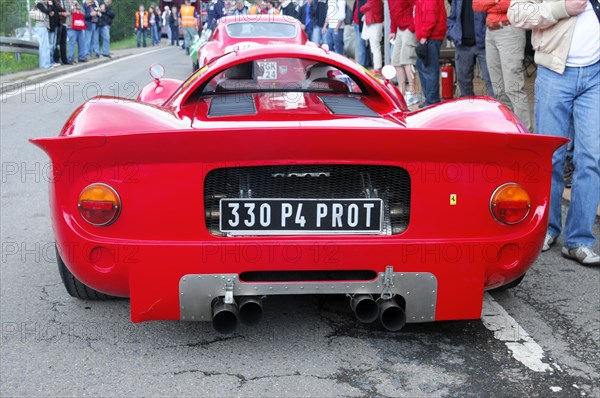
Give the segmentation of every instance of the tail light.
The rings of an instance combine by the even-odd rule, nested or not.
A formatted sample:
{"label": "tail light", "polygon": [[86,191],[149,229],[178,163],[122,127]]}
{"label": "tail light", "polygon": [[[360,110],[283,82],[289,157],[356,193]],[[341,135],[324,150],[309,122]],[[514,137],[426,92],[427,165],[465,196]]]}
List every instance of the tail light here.
{"label": "tail light", "polygon": [[97,226],[105,226],[111,224],[118,218],[121,210],[121,201],[119,196],[113,188],[105,184],[99,183],[95,183],[86,187],[80,194],[78,204],[79,211],[82,218],[91,224]]}
{"label": "tail light", "polygon": [[490,210],[494,218],[499,222],[503,224],[512,225],[516,224],[524,220],[527,216],[531,207],[531,202],[529,194],[521,185],[514,183],[506,183],[497,188],[492,195],[490,202]]}

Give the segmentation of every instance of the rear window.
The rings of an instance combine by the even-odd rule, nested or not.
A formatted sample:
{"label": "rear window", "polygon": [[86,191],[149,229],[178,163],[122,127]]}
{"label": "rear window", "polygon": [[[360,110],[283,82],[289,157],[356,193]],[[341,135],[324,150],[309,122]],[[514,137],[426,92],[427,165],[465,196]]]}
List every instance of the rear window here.
{"label": "rear window", "polygon": [[296,92],[353,93],[358,94],[364,93],[354,79],[341,70],[331,65],[312,60],[296,58],[269,58],[236,65],[218,74],[209,81],[204,87],[202,94],[257,92],[265,91]]}
{"label": "rear window", "polygon": [[272,22],[240,22],[238,23],[233,23],[227,24],[225,28],[228,35],[232,38],[276,38],[287,39],[297,37],[297,27],[292,24]]}

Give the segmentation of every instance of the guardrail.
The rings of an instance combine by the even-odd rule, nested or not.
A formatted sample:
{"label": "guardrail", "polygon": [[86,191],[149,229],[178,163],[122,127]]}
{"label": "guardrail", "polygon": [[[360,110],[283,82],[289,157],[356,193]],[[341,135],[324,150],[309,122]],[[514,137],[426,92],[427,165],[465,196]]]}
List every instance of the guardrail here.
{"label": "guardrail", "polygon": [[38,55],[39,53],[39,45],[37,42],[18,39],[11,37],[0,37],[0,52],[10,52],[15,53],[15,58],[19,61],[21,60],[20,55],[22,53]]}

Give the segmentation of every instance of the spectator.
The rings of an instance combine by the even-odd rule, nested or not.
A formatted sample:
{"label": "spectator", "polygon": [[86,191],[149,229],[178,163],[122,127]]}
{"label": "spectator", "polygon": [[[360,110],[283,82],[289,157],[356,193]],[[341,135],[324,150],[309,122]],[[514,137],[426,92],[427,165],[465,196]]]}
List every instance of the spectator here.
{"label": "spectator", "polygon": [[249,16],[250,15],[257,15],[266,14],[267,12],[265,4],[263,0],[256,0],[255,4],[251,5],[248,11]]}
{"label": "spectator", "polygon": [[135,27],[136,32],[137,36],[137,47],[139,48],[141,44],[141,38],[143,41],[143,47],[146,47],[146,39],[147,31],[149,24],[149,17],[148,12],[144,10],[144,5],[140,4],[138,11],[136,12]]}
{"label": "spectator", "polygon": [[[595,10],[590,2],[583,0],[559,0],[544,2],[536,0],[513,0],[507,15],[516,28],[532,29],[532,42],[535,49],[535,60],[538,66],[535,88],[536,105],[535,110],[536,130],[542,134],[570,137],[569,126],[572,119],[574,147],[573,158],[575,168],[572,180],[571,200],[568,207],[564,230],[564,244],[561,254],[584,265],[600,265],[600,257],[593,249],[596,239],[592,232],[600,199],[600,93],[600,10]],[[562,146],[553,154],[552,181],[548,230],[542,250],[548,251],[562,232],[562,195],[564,186],[563,165],[565,158],[566,146]]]}
{"label": "spectator", "polygon": [[54,62],[56,63],[60,62],[64,65],[68,65],[67,42],[67,26],[66,24],[67,18],[70,14],[67,10],[66,4],[67,0],[54,0],[55,12],[59,13],[59,24],[56,29],[56,35],[57,47],[59,51],[54,53]]}
{"label": "spectator", "polygon": [[245,4],[245,0],[237,0],[234,8],[231,14],[234,15],[247,15],[248,13],[248,8]]}
{"label": "spectator", "polygon": [[417,42],[413,16],[414,4],[414,0],[389,1],[390,17],[390,34],[389,38],[393,43],[393,49],[391,57],[391,64],[396,67],[399,89],[404,95],[405,100],[408,106],[416,105],[419,101],[416,95],[415,88],[415,79],[416,51]]}
{"label": "spectator", "polygon": [[269,0],[267,3],[267,14],[272,15],[278,15],[280,14],[279,3],[278,1],[274,0]]}
{"label": "spectator", "polygon": [[110,27],[115,16],[111,6],[113,0],[106,0],[101,5],[100,3],[98,22],[98,27],[100,38],[102,39],[102,43],[101,52],[103,57],[111,58],[110,51],[109,52],[110,44]]}
{"label": "spectator", "polygon": [[473,0],[473,11],[487,13],[486,22],[487,26],[486,35],[486,59],[490,78],[492,83],[495,96],[515,113],[528,130],[532,129],[531,119],[529,106],[524,88],[524,75],[523,64],[525,45],[525,31],[510,24],[507,16],[507,12],[511,0]]}
{"label": "spectator", "polygon": [[281,4],[280,11],[281,9],[281,14],[287,16],[300,20],[300,14],[299,16],[300,11],[298,6],[291,0],[286,0]]}
{"label": "spectator", "polygon": [[313,4],[310,11],[311,15],[310,17],[313,22],[313,32],[310,40],[320,46],[324,41],[323,32],[327,15],[328,0],[312,0]]}
{"label": "spectator", "polygon": [[207,16],[207,28],[214,31],[220,18],[226,15],[226,10],[225,5],[223,0],[212,0],[208,7]]}
{"label": "spectator", "polygon": [[355,31],[355,42],[356,40],[355,58],[357,63],[364,67],[368,65],[366,50],[366,45],[365,40],[362,39],[363,19],[363,13],[359,10],[366,4],[367,0],[355,0],[354,3],[352,13],[353,11],[353,23]]}
{"label": "spectator", "polygon": [[[184,39],[184,48],[189,55],[189,50],[192,40],[197,36],[198,28],[198,16],[196,11],[194,7],[190,5],[190,0],[185,0],[184,6],[181,7],[180,14],[180,23],[183,27]],[[213,0],[213,4],[212,2],[211,5],[214,9],[214,2],[217,0]],[[212,29],[210,23],[207,28]],[[209,17],[211,15],[209,10]],[[208,22],[213,22],[209,20]]]}
{"label": "spectator", "polygon": [[486,14],[479,12],[474,12],[472,6],[473,0],[454,0],[451,5],[450,15],[447,20],[448,29],[447,34],[448,39],[454,42],[456,47],[455,63],[456,67],[457,78],[462,97],[475,95],[473,89],[474,67],[476,61],[479,65],[481,74],[486,86],[488,96],[494,96],[494,92],[490,79],[487,67],[485,50]]}
{"label": "spectator", "polygon": [[366,4],[359,10],[364,14],[365,18],[363,29],[361,37],[368,39],[372,57],[374,70],[373,71],[374,74],[381,74],[381,69],[383,65],[383,58],[381,45],[381,41],[383,37],[383,4],[382,0],[368,0]]}
{"label": "spectator", "polygon": [[99,37],[97,28],[98,16],[98,3],[94,0],[87,0],[83,8],[86,25],[85,39],[86,41],[86,57],[91,58],[93,52],[95,57],[99,59]]}
{"label": "spectator", "polygon": [[328,11],[322,31],[323,34],[326,34],[326,41],[330,49],[335,51],[336,53],[344,55],[344,23],[346,12],[346,0],[328,0]]}
{"label": "spectator", "polygon": [[165,31],[167,35],[167,41],[171,43],[172,36],[169,19],[171,15],[171,11],[169,7],[170,6],[164,5],[164,10],[162,14],[162,26],[166,27],[165,28]]}
{"label": "spectator", "polygon": [[149,26],[151,37],[151,45],[153,46],[157,44],[158,42],[157,35],[158,37],[158,29],[157,16],[155,12],[154,6],[150,6],[148,10],[149,20]]}
{"label": "spectator", "polygon": [[52,63],[50,58],[49,37],[48,31],[49,27],[49,19],[50,15],[53,11],[48,5],[47,0],[37,0],[36,2],[34,16],[35,24],[34,31],[39,39],[39,67],[43,69],[47,69],[51,67]]}
{"label": "spectator", "polygon": [[312,5],[312,0],[307,0],[306,3],[299,8],[299,19],[301,23],[302,27],[306,34],[310,41],[311,40],[314,26],[315,26],[315,22],[313,21],[311,13]]}
{"label": "spectator", "polygon": [[420,108],[440,102],[439,83],[440,75],[439,60],[440,48],[443,40],[446,34],[446,21],[447,17],[444,0],[416,0],[414,18],[416,36],[418,43],[416,51],[418,56],[417,63],[417,67],[421,83],[425,98],[425,102],[419,106]]}
{"label": "spectator", "polygon": [[66,0],[65,5],[67,10],[70,11],[66,19],[68,42],[67,59],[69,64],[74,64],[75,44],[77,44],[78,58],[78,62],[86,62],[85,56],[86,52],[85,43],[85,19],[80,4],[75,0]]}
{"label": "spectator", "polygon": [[49,18],[49,27],[48,31],[49,45],[49,51],[50,61],[52,66],[59,66],[60,64],[54,62],[54,54],[56,49],[57,39],[57,28],[60,24],[60,19],[59,10],[58,6],[54,4],[53,0],[47,0],[47,6],[50,11]]}
{"label": "spectator", "polygon": [[160,8],[161,7],[155,7],[156,20],[157,30],[157,36],[156,45],[160,44],[162,37],[162,12]]}
{"label": "spectator", "polygon": [[173,5],[168,21],[169,23],[171,34],[171,45],[175,45],[179,46],[179,23],[180,15],[176,5]]}

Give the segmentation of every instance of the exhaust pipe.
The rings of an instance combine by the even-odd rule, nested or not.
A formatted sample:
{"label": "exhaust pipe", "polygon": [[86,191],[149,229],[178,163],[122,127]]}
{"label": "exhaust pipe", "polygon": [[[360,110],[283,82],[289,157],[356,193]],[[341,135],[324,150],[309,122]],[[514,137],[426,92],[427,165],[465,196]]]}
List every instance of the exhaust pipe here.
{"label": "exhaust pipe", "polygon": [[235,304],[226,304],[222,301],[219,300],[214,303],[212,307],[212,316],[213,326],[216,331],[223,334],[230,334],[237,331],[239,315],[237,307]]}
{"label": "exhaust pipe", "polygon": [[238,303],[239,317],[240,321],[245,325],[250,326],[256,325],[261,321],[263,313],[262,303],[260,298],[251,296],[247,296],[239,299]]}
{"label": "exhaust pipe", "polygon": [[391,331],[399,331],[406,323],[406,316],[404,310],[392,299],[387,300],[383,300],[379,302],[379,319],[382,325],[386,330]]}
{"label": "exhaust pipe", "polygon": [[351,298],[351,307],[354,312],[356,317],[360,322],[365,323],[372,323],[378,318],[379,314],[379,308],[377,302],[369,295],[356,295]]}

